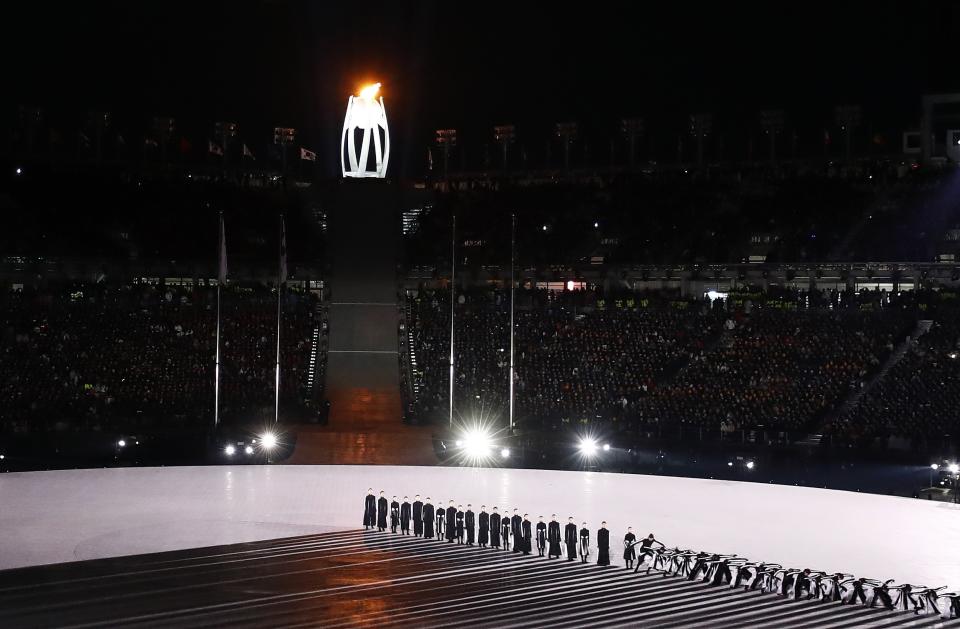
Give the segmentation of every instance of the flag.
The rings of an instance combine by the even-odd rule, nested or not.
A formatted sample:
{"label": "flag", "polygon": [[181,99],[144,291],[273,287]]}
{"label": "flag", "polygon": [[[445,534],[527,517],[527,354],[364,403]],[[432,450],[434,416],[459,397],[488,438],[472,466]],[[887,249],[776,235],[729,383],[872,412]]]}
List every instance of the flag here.
{"label": "flag", "polygon": [[218,284],[224,284],[227,276],[227,256],[225,238],[225,226],[222,214],[220,215],[219,252]]}
{"label": "flag", "polygon": [[216,155],[223,156],[223,149],[219,145],[212,141],[208,141],[208,152]]}
{"label": "flag", "polygon": [[279,276],[278,284],[286,283],[288,274],[287,271],[286,249],[285,230],[285,224],[283,216],[281,214],[280,221],[281,226],[280,243]]}
{"label": "flag", "polygon": [[308,161],[316,161],[316,153],[301,147],[300,150],[300,159]]}
{"label": "flag", "polygon": [[254,154],[250,150],[244,142],[243,147],[243,157],[248,157],[252,159],[252,160],[256,160]]}

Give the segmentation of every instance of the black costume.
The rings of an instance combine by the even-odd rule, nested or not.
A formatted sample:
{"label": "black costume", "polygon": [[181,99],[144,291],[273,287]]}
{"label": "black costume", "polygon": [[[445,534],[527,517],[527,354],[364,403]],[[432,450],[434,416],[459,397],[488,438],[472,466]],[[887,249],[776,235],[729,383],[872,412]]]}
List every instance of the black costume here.
{"label": "black costume", "polygon": [[548,535],[549,547],[548,554],[551,559],[555,557],[559,558],[562,553],[560,545],[561,544],[560,527],[559,522],[553,520],[549,523],[548,530]]}
{"label": "black costume", "polygon": [[510,533],[513,538],[513,552],[522,552],[522,533],[521,528],[523,519],[518,515],[513,515],[510,520],[511,525],[510,528]]}
{"label": "black costume", "polygon": [[542,522],[538,522],[536,526],[536,539],[538,551],[538,555],[542,557],[546,546],[546,532],[547,528],[546,524]]}
{"label": "black costume", "polygon": [[490,521],[490,543],[492,547],[500,549],[501,529],[500,531],[501,521],[501,516],[495,512],[490,515],[489,523]]}
{"label": "black costume", "polygon": [[379,531],[381,532],[386,531],[387,525],[388,500],[384,497],[380,497],[377,501],[377,526]]}
{"label": "black costume", "polygon": [[567,551],[568,561],[572,561],[576,558],[577,552],[577,526],[571,522],[566,525],[564,531],[564,540]]}
{"label": "black costume", "polygon": [[374,526],[375,526],[376,514],[376,499],[373,494],[369,494],[365,497],[364,506],[363,524],[366,530]]}
{"label": "black costume", "polygon": [[490,534],[490,526],[491,522],[490,515],[484,511],[481,511],[478,518],[479,530],[478,543],[481,548],[485,548],[489,542]]}
{"label": "black costume", "polygon": [[640,567],[643,562],[645,557],[649,558],[647,570],[647,574],[649,572],[655,562],[655,551],[652,544],[658,544],[661,548],[665,547],[662,543],[655,539],[648,536],[648,537],[641,540],[637,563],[635,570],[635,573],[639,571]]}
{"label": "black costume", "polygon": [[585,527],[580,529],[579,536],[579,553],[582,563],[586,563],[589,555],[590,537],[590,533],[588,528]]}
{"label": "black costume", "polygon": [[469,509],[465,512],[464,525],[466,533],[466,544],[472,546],[475,542],[475,513]]}
{"label": "black costume", "polygon": [[400,513],[400,522],[401,532],[405,535],[410,535],[411,504],[407,501],[405,501],[401,504]]}
{"label": "black costume", "polygon": [[414,534],[417,536],[422,536],[424,531],[423,515],[424,509],[424,503],[416,499],[412,506],[412,514],[414,529]]}
{"label": "black costume", "polygon": [[400,504],[395,500],[391,502],[390,509],[390,524],[392,533],[396,533],[400,518]]}
{"label": "black costume", "polygon": [[522,521],[522,535],[521,546],[523,554],[529,554],[532,550],[532,526],[530,521],[524,518]]}
{"label": "black costume", "polygon": [[422,504],[422,520],[420,521],[420,525],[424,538],[431,539],[434,537],[434,506],[429,503]]}
{"label": "black costume", "polygon": [[465,512],[458,510],[456,512],[456,538],[458,544],[463,544],[465,536]]}
{"label": "black costume", "polygon": [[442,507],[438,505],[436,511],[436,534],[438,541],[442,541],[444,538],[445,525],[446,517],[445,511]]}
{"label": "black costume", "polygon": [[597,534],[598,556],[597,564],[604,566],[610,565],[609,550],[609,531],[605,528],[599,529]]}
{"label": "black costume", "polygon": [[508,551],[510,547],[509,543],[512,530],[511,522],[511,518],[504,517],[502,520],[501,530],[502,534],[502,539],[503,547],[504,551]]}
{"label": "black costume", "polygon": [[453,506],[449,506],[446,511],[446,517],[445,526],[446,538],[448,542],[453,542],[457,535],[457,509]]}
{"label": "black costume", "polygon": [[633,566],[633,562],[636,557],[636,553],[634,548],[634,544],[636,540],[636,535],[629,531],[624,538],[624,546],[623,559],[625,560],[627,569],[631,569]]}

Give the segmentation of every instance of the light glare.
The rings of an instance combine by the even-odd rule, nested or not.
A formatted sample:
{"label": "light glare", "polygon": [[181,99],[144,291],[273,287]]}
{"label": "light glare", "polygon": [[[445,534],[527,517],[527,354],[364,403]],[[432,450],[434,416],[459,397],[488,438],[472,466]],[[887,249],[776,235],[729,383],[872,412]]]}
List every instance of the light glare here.
{"label": "light glare", "polygon": [[273,433],[267,432],[262,435],[261,440],[261,444],[263,448],[268,450],[273,448],[277,445],[277,441],[276,437]]}
{"label": "light glare", "polygon": [[232,456],[235,452],[235,448],[233,445],[229,445],[225,447],[224,451],[227,456]]}

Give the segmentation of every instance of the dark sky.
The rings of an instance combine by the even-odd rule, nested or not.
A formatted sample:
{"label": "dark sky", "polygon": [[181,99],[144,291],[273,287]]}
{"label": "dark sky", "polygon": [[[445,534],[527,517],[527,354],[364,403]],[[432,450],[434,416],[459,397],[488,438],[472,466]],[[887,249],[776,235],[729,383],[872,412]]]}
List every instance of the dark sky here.
{"label": "dark sky", "polygon": [[687,113],[713,111],[719,130],[750,124],[762,108],[784,108],[792,125],[814,127],[830,122],[835,103],[859,103],[876,126],[913,124],[918,115],[918,97],[923,92],[960,90],[956,48],[960,27],[960,2],[697,2],[549,3],[389,2],[263,0],[258,2],[15,3],[16,8],[4,7],[4,105],[32,104],[67,116],[95,108],[112,111],[119,124],[142,125],[154,114],[173,115],[184,132],[203,135],[215,119],[237,120],[251,145],[266,144],[273,125],[297,126],[306,145],[334,156],[347,95],[367,78],[381,81],[398,157],[418,163],[434,128],[456,126],[464,143],[487,143],[492,123],[514,122],[525,142],[541,141],[556,120],[575,119],[598,135],[609,134],[621,115],[643,115],[649,128],[682,128]]}

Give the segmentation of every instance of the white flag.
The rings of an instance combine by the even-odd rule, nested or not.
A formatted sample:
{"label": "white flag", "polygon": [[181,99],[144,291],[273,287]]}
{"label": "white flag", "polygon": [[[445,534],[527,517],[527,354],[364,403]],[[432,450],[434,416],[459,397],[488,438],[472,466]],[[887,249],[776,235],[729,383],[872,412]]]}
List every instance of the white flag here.
{"label": "white flag", "polygon": [[307,149],[300,147],[300,156],[301,160],[312,161],[316,162],[316,153]]}
{"label": "white flag", "polygon": [[225,238],[225,227],[223,218],[221,213],[220,218],[220,229],[219,238],[220,242],[219,251],[219,263],[218,280],[219,284],[224,284],[227,276],[227,256]]}

